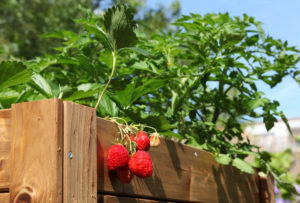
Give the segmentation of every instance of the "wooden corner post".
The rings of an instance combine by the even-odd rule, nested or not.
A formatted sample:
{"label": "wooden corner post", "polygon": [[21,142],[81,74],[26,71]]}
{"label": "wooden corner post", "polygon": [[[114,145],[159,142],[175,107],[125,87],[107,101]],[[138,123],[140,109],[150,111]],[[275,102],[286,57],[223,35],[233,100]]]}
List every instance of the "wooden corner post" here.
{"label": "wooden corner post", "polygon": [[11,151],[10,174],[10,184],[9,188],[10,202],[56,202],[96,202],[97,189],[96,162],[96,115],[94,110],[90,108],[56,99],[38,101],[16,104],[12,106],[12,132]]}
{"label": "wooden corner post", "polygon": [[96,123],[96,113],[95,109],[85,106],[69,102],[64,102],[64,191],[63,202],[67,203],[71,202],[82,203],[97,203],[97,146]]}
{"label": "wooden corner post", "polygon": [[10,183],[10,202],[62,202],[62,195],[63,191],[62,182],[62,161],[63,133],[63,111],[62,101],[55,99],[51,100],[46,100],[16,104],[12,106],[12,131],[11,154]]}

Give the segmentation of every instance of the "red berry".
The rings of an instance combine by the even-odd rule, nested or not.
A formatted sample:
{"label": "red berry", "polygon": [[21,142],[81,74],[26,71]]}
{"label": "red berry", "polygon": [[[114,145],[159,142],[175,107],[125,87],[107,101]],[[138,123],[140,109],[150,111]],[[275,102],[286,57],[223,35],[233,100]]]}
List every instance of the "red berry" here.
{"label": "red berry", "polygon": [[137,145],[137,149],[140,150],[145,150],[145,151],[149,149],[150,145],[150,141],[148,136],[147,135],[144,131],[139,131],[134,139],[134,141],[135,141]]}
{"label": "red berry", "polygon": [[150,155],[146,152],[142,150],[140,150],[134,154],[131,158],[128,163],[129,168],[133,174],[137,175],[137,176],[145,178],[151,176],[152,174],[152,161]]}
{"label": "red berry", "polygon": [[124,146],[120,145],[112,145],[109,149],[107,155],[107,166],[109,170],[114,170],[118,168],[118,167],[122,167],[126,165],[128,163],[129,159],[129,153],[127,149]]}
{"label": "red berry", "polygon": [[154,133],[150,135],[150,145],[151,147],[155,147],[160,145],[160,138],[158,133]]}
{"label": "red berry", "polygon": [[127,166],[117,168],[117,176],[120,181],[124,184],[126,184],[130,182],[133,176],[132,172],[129,169],[128,165],[125,165]]}

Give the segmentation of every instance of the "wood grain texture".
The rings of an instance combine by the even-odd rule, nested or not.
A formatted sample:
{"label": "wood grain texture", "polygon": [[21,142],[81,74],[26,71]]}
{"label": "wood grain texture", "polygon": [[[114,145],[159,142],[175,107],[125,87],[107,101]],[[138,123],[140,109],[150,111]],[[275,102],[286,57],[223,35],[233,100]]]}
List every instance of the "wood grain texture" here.
{"label": "wood grain texture", "polygon": [[176,203],[174,202],[167,201],[163,201],[155,200],[145,199],[130,197],[113,196],[111,195],[98,195],[98,203]]}
{"label": "wood grain texture", "polygon": [[10,162],[11,142],[11,109],[6,109],[8,110],[0,110],[0,191],[8,191],[9,185]]}
{"label": "wood grain texture", "polygon": [[9,203],[9,193],[0,193],[0,203]]}
{"label": "wood grain texture", "polygon": [[12,106],[12,125],[13,131],[12,136],[10,180],[10,201],[13,202],[48,202],[46,203],[62,202],[62,145],[63,141],[62,126],[63,128],[62,111],[63,106],[61,100],[55,99],[45,100],[16,104]]}
{"label": "wood grain texture", "polygon": [[96,113],[94,109],[69,102],[64,102],[64,199],[63,197],[65,203],[73,202],[84,203],[88,203],[97,202],[97,148],[96,125]]}
{"label": "wood grain texture", "polygon": [[259,180],[260,188],[260,193],[261,203],[275,203],[276,199],[275,191],[274,190],[275,185],[274,184],[274,180],[272,176],[270,176],[267,178],[260,177]]}
{"label": "wood grain texture", "polygon": [[247,202],[251,203],[260,201],[260,197],[258,188],[257,177],[240,173],[240,171],[230,166],[225,166],[217,164],[211,154],[191,147],[182,145],[171,141],[163,140],[160,147],[150,149],[150,154],[152,158],[154,169],[152,177],[144,179],[134,177],[130,184],[123,184],[117,179],[115,173],[107,171],[106,160],[107,151],[117,133],[117,129],[114,124],[101,118],[97,118],[98,155],[98,190],[105,193],[127,195],[133,195],[137,197],[160,199],[164,199],[174,201],[215,202]]}

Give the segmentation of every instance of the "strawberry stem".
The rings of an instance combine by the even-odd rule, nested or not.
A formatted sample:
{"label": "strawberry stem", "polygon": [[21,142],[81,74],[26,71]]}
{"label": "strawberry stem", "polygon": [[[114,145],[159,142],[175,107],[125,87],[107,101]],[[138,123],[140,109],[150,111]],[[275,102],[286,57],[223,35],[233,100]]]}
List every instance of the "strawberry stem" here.
{"label": "strawberry stem", "polygon": [[96,106],[95,104],[95,109],[97,109],[98,105],[99,105],[102,98],[110,83],[114,74],[116,66],[117,55],[116,51],[113,51],[112,54],[113,59],[112,70],[111,74],[107,83],[106,84],[99,97]]}

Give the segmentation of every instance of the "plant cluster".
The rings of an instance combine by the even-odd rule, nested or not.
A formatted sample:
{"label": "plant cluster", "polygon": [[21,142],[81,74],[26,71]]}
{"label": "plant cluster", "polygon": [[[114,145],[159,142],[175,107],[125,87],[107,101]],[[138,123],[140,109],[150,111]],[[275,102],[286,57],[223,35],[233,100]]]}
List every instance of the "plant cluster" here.
{"label": "plant cluster", "polygon": [[[261,27],[261,23],[246,15],[232,18],[229,14],[208,14],[204,16],[193,14],[179,18],[173,25],[176,31],[157,34],[148,37],[137,27],[130,9],[122,5],[111,7],[102,17],[83,9],[84,17],[74,20],[85,30],[79,33],[64,30],[48,34],[48,37],[57,38],[63,41],[63,46],[56,48],[57,54],[40,57],[24,62],[5,61],[0,64],[0,106],[5,109],[12,103],[56,97],[95,107],[99,116],[122,117],[126,122],[143,124],[154,127],[161,135],[210,152],[214,155],[216,161],[222,164],[231,164],[246,173],[254,173],[254,166],[260,169],[259,175],[265,176],[271,173],[280,187],[292,193],[297,193],[292,185],[281,178],[281,174],[271,164],[271,157],[269,153],[262,151],[243,136],[243,125],[251,119],[263,119],[267,130],[271,129],[278,118],[282,119],[290,130],[285,114],[278,110],[279,102],[266,98],[256,85],[258,81],[274,87],[288,76],[298,79],[299,71],[296,66],[300,59],[299,50],[285,42],[273,38],[265,34]],[[250,163],[244,160],[250,156],[256,159],[256,163]]]}

